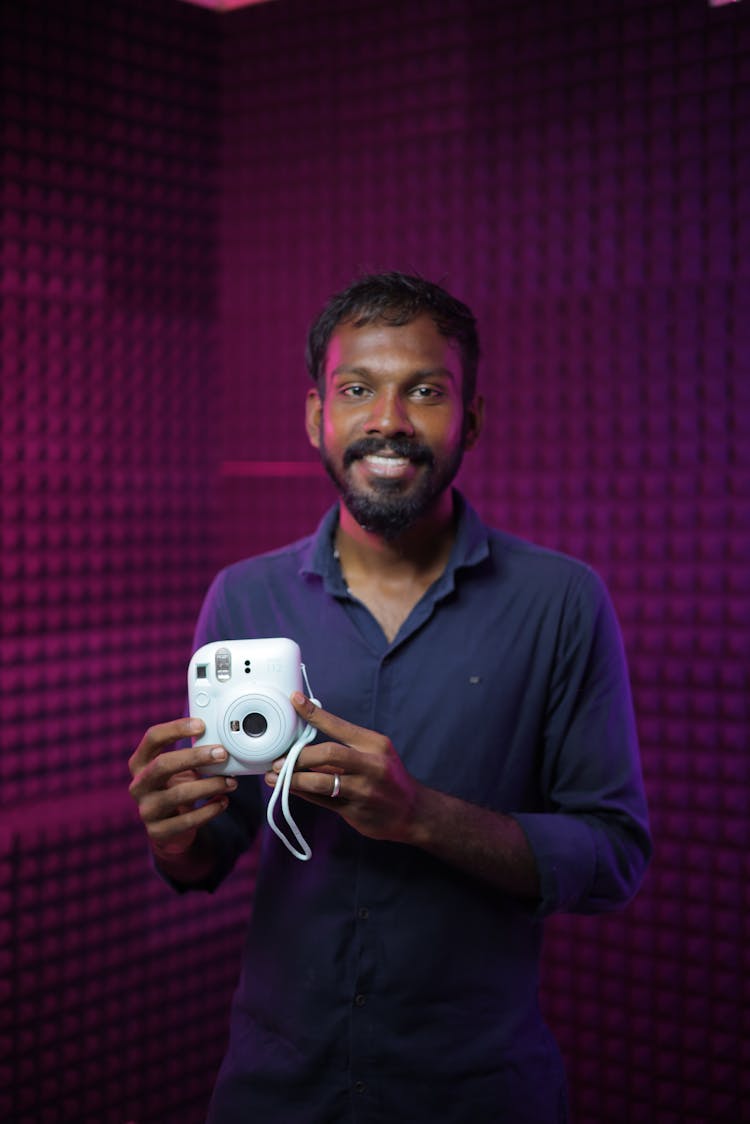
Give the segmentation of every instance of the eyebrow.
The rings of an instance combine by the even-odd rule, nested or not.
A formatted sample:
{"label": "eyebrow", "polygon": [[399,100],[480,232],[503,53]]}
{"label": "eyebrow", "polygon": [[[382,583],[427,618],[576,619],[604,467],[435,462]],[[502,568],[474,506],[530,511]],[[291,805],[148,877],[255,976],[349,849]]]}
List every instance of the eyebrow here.
{"label": "eyebrow", "polygon": [[[419,369],[411,373],[409,377],[415,380],[430,378],[443,378],[452,382],[456,381],[454,374],[449,369],[440,367],[434,368]],[[344,375],[354,375],[367,376],[372,374],[372,369],[365,366],[349,366],[345,364],[341,364],[328,373],[331,378],[335,378]]]}

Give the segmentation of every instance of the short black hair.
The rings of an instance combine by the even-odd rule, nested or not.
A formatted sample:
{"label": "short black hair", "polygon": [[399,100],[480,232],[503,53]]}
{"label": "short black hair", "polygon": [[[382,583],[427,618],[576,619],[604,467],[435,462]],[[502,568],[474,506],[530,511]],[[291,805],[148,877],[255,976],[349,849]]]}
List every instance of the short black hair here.
{"label": "short black hair", "polygon": [[310,329],[307,340],[306,363],[310,374],[322,395],[324,366],[331,337],[341,323],[350,323],[357,328],[379,321],[395,326],[402,326],[425,314],[429,315],[440,333],[458,344],[461,356],[463,401],[467,405],[474,399],[480,351],[476,320],[469,307],[441,287],[418,276],[394,271],[363,276],[330,298]]}

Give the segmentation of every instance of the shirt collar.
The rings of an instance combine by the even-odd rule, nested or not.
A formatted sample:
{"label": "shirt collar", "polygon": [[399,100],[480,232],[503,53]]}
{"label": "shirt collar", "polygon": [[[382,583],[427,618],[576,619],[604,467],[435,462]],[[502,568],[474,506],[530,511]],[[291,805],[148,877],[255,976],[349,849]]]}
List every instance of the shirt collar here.
{"label": "shirt collar", "polygon": [[[457,517],[456,539],[446,568],[434,589],[435,597],[441,597],[454,589],[457,570],[478,565],[489,556],[489,543],[488,530],[474,509],[459,491],[454,490],[454,501]],[[321,578],[327,590],[334,595],[346,595],[347,591],[340,570],[333,544],[338,521],[338,505],[336,504],[325,513],[315,533],[309,540],[302,555],[300,574],[317,576]]]}

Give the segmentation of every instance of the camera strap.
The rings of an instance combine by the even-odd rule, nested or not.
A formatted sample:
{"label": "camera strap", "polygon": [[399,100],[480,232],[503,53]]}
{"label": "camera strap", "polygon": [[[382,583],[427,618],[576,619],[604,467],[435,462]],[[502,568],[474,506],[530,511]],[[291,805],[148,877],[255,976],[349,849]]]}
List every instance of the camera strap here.
{"label": "camera strap", "polygon": [[[267,820],[270,827],[293,855],[302,861],[310,860],[312,852],[310,846],[304,838],[290,811],[289,804],[289,797],[292,778],[298,757],[305,745],[312,741],[318,731],[308,723],[287,753],[279,773],[267,807]],[[295,846],[280,827],[275,823],[274,812],[280,796],[284,821],[299,845]],[[317,706],[321,706],[320,700],[312,696],[305,665],[301,663],[301,669],[308,698]]]}

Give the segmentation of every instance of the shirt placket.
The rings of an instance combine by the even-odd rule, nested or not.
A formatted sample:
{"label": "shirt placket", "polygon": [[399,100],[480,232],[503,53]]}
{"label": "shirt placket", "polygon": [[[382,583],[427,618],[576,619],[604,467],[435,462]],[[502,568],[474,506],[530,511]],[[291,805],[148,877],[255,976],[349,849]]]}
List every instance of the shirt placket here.
{"label": "shirt placket", "polygon": [[[354,903],[354,946],[356,950],[356,966],[351,1000],[350,1067],[352,1113],[355,1124],[369,1124],[379,1119],[380,1100],[379,1083],[381,1079],[378,1046],[389,1022],[384,1016],[389,997],[384,993],[383,973],[380,964],[380,934],[399,922],[388,907],[388,895],[382,875],[368,860],[368,852],[373,844],[364,837],[360,841]],[[389,686],[397,670],[397,653],[390,647],[380,657],[374,670],[372,728],[392,728],[389,706]]]}

